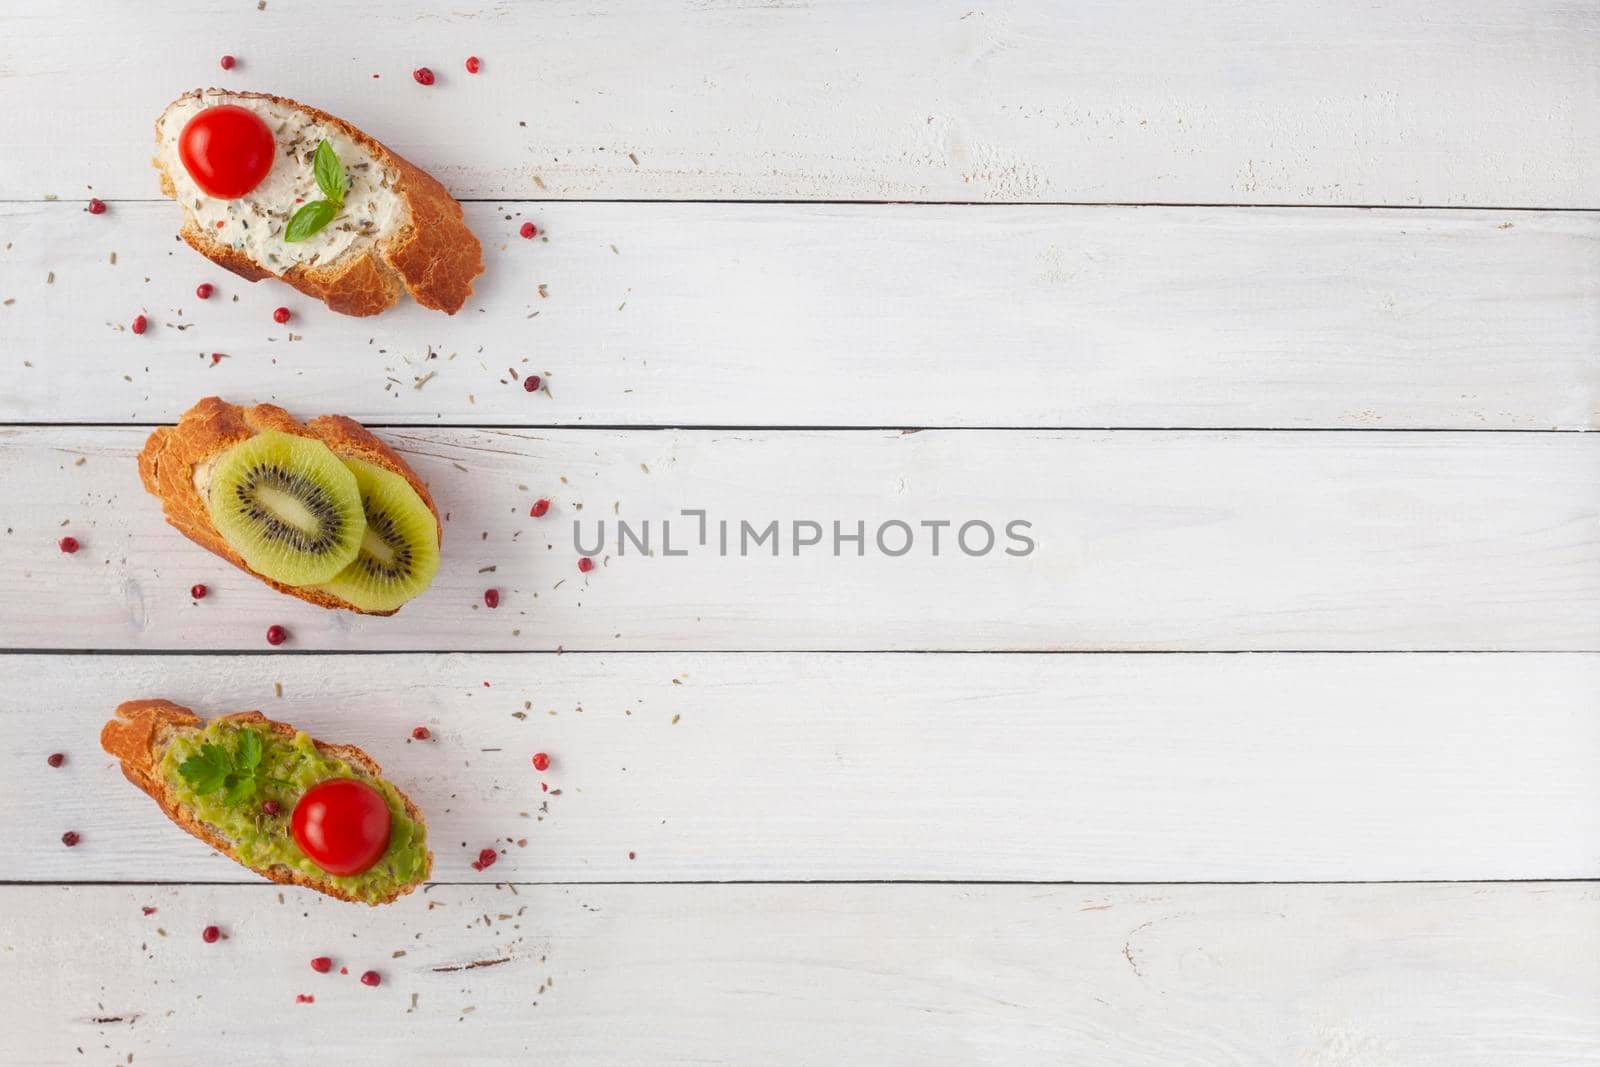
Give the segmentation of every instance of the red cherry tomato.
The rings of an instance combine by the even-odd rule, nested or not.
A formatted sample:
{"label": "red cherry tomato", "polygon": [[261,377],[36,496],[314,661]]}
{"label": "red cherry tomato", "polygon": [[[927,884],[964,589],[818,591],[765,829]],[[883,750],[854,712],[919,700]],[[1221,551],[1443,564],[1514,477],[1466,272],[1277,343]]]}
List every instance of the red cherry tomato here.
{"label": "red cherry tomato", "polygon": [[368,784],[352,779],[330,779],[313,787],[302,796],[292,813],[291,828],[294,839],[301,849],[317,866],[334,875],[357,875],[374,865],[387,849],[391,828],[391,816],[383,794]]}
{"label": "red cherry tomato", "polygon": [[270,171],[276,150],[274,138],[266,123],[252,111],[238,105],[218,105],[202,110],[189,120],[179,136],[179,152],[181,161],[198,186],[208,195],[222,199],[235,199],[243,196],[260,184]]}

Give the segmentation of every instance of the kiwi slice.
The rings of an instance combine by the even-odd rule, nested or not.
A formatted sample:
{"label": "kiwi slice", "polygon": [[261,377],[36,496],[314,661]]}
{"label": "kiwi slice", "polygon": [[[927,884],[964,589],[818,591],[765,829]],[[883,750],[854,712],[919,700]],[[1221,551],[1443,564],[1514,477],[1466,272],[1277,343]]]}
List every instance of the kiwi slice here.
{"label": "kiwi slice", "polygon": [[364,611],[394,611],[430,586],[439,565],[438,526],[433,512],[404,476],[358,459],[348,458],[343,461],[354,474],[367,521],[357,557],[340,574],[318,587]]}
{"label": "kiwi slice", "polygon": [[334,577],[354,560],[360,548],[365,522],[356,477],[326,445],[316,439],[269,430],[241,442],[218,458],[210,476],[208,509],[213,525],[253,571],[289,586],[313,585]]}

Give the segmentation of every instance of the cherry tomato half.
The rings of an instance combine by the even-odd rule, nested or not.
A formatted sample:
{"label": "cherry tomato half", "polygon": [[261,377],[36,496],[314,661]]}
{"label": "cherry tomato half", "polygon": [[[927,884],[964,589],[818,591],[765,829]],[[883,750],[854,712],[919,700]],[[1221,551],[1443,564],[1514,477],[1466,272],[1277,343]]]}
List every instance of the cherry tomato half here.
{"label": "cherry tomato half", "polygon": [[179,135],[179,152],[181,161],[198,186],[210,196],[230,200],[244,196],[261,183],[271,169],[276,149],[274,138],[266,123],[252,111],[238,105],[224,104],[203,109],[189,120]]}
{"label": "cherry tomato half", "polygon": [[374,865],[387,849],[391,828],[391,816],[383,795],[374,787],[353,779],[331,779],[315,785],[301,797],[292,814],[291,831],[300,849],[318,866],[333,875],[358,875]]}

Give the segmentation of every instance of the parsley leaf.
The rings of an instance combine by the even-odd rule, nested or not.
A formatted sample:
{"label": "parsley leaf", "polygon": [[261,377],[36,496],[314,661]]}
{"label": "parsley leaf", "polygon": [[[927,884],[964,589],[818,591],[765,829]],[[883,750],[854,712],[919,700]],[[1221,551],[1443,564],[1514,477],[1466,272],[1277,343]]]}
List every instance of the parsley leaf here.
{"label": "parsley leaf", "polygon": [[242,770],[254,770],[259,764],[262,756],[263,746],[261,735],[253,730],[242,730],[239,734],[239,742],[235,757],[235,765]]}
{"label": "parsley leaf", "polygon": [[220,745],[210,742],[201,743],[197,753],[179,764],[178,771],[198,797],[224,789],[224,802],[232,806],[256,797],[259,783],[257,776],[263,752],[263,739],[256,730],[242,729],[237,732],[237,749],[232,755]]}
{"label": "parsley leaf", "polygon": [[230,805],[236,805],[255,796],[257,786],[257,782],[254,776],[244,772],[236,772],[227,777],[226,784],[225,802]]}
{"label": "parsley leaf", "polygon": [[342,164],[328,141],[324,139],[319,142],[313,158],[313,171],[317,184],[327,199],[337,205],[342,205],[345,189],[345,178]]}
{"label": "parsley leaf", "polygon": [[204,745],[201,752],[184,761],[178,768],[180,775],[186,780],[197,795],[204,795],[221,788],[232,763],[217,764],[204,750],[217,747],[213,745]]}

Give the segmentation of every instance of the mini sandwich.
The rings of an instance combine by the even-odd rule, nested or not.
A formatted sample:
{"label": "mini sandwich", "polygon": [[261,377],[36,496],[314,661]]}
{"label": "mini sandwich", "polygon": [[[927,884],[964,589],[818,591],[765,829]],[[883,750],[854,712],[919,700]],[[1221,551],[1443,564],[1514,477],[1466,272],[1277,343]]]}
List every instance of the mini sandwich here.
{"label": "mini sandwich", "polygon": [[322,416],[302,425],[282,408],[264,404],[246,408],[209,396],[185,412],[176,426],[156,429],[138,457],[144,488],[161,500],[167,522],[193,541],[280,590],[320,606],[388,616],[429,587],[439,565],[442,526],[427,487],[399,455],[355,421],[343,416]]}
{"label": "mini sandwich", "polygon": [[189,245],[223,267],[253,282],[273,275],[343,314],[374,315],[395,304],[404,290],[422,306],[454,313],[462,307],[483,267],[480,243],[465,225],[461,207],[436,180],[341,118],[279,96],[208,89],[186,93],[168,106],[156,123],[157,157],[163,192],[183,206],[185,221],[180,234]]}
{"label": "mini sandwich", "polygon": [[120,760],[124,776],[150,796],[173,822],[219,851],[276,883],[300,885],[346,901],[378,905],[411,892],[431,874],[424,815],[401,791],[381,777],[381,768],[358,747],[327,744],[254,711],[222,716],[205,723],[189,709],[164,699],[123,702],[100,732],[103,750]]}

